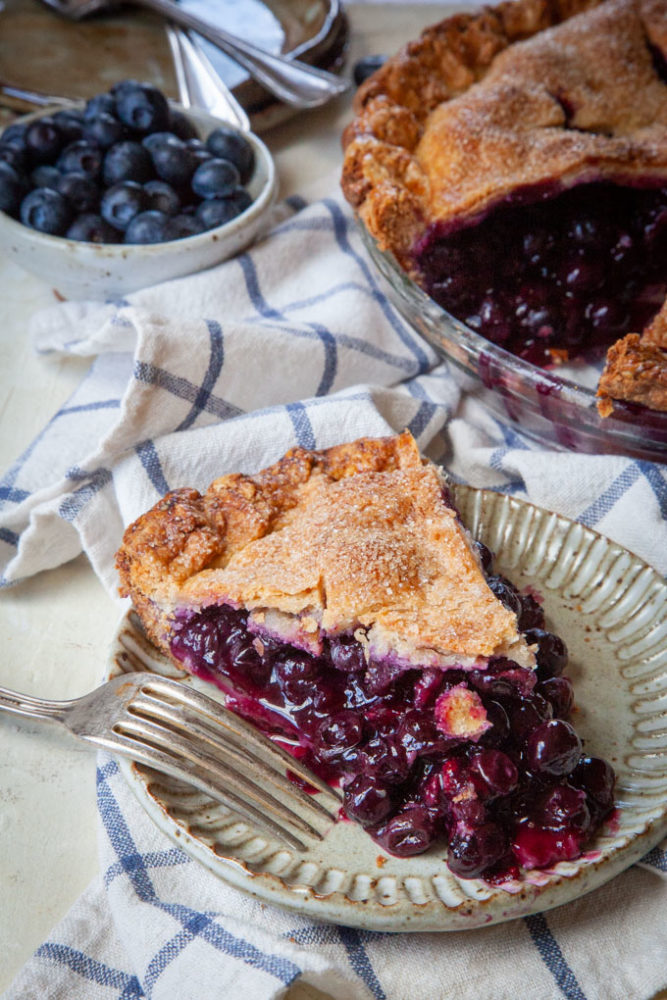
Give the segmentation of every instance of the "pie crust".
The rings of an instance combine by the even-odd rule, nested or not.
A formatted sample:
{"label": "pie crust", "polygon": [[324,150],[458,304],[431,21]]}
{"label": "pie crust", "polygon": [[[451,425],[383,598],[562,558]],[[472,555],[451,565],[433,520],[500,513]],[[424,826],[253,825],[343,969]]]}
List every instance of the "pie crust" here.
{"label": "pie crust", "polygon": [[[413,249],[430,225],[437,222],[445,234],[482,219],[496,204],[538,193],[545,196],[594,180],[662,187],[667,185],[667,88],[662,67],[667,64],[667,6],[663,0],[520,0],[469,14],[457,14],[427,29],[417,41],[411,42],[364,83],[355,97],[355,117],[344,133],[345,154],[342,181],[343,192],[381,249],[392,251],[401,266],[419,281]],[[664,346],[642,342],[641,350],[651,353],[637,394],[637,363],[627,350],[613,350],[609,365],[621,375],[606,380],[601,412],[612,412],[608,396],[631,399],[652,408],[667,410]]]}
{"label": "pie crust", "polygon": [[469,537],[448,501],[440,470],[420,456],[414,439],[406,432],[396,437],[360,440],[318,452],[295,448],[275,464],[253,476],[234,474],[216,479],[203,496],[192,488],[172,491],[127,529],[117,557],[121,594],[131,598],[152,640],[170,656],[169,640],[178,615],[220,603],[250,610],[253,628],[318,654],[326,637],[352,634],[364,645],[368,659],[389,659],[414,666],[484,666],[491,656],[507,656],[523,666],[534,666],[534,653],[518,630],[516,616],[490,590]]}

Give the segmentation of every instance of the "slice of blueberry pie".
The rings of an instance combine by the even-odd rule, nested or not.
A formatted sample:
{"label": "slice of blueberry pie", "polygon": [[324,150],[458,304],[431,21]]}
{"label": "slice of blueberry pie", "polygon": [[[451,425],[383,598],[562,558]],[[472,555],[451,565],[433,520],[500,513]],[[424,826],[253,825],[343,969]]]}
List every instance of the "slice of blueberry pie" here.
{"label": "slice of blueberry pie", "polygon": [[579,738],[567,719],[572,706],[572,683],[562,675],[568,657],[563,641],[546,629],[541,604],[492,571],[489,550],[470,538],[451,502],[447,485],[436,466],[422,458],[408,432],[396,437],[360,440],[317,452],[298,448],[255,476],[228,475],[214,481],[203,496],[192,488],[173,491],[127,529],[117,559],[122,594],[130,596],[151,639],[178,665],[224,689],[228,705],[288,748],[323,778],[343,785],[345,812],[389,852],[404,857],[424,851],[439,840],[447,844],[448,864],[461,877],[507,878],[521,865],[532,869],[575,857],[613,807],[614,774],[603,760],[583,755]]}
{"label": "slice of blueberry pie", "polygon": [[661,308],[667,292],[667,6],[663,0],[520,0],[469,14],[455,15],[428,29],[371,76],[356,93],[355,118],[344,134],[343,190],[369,232],[440,305],[479,334],[541,367],[556,364],[591,350],[603,351],[628,334],[634,338],[612,350],[598,408],[605,416],[613,411],[612,399],[624,399],[658,410],[667,410],[667,362],[664,343],[648,342],[639,336]]}

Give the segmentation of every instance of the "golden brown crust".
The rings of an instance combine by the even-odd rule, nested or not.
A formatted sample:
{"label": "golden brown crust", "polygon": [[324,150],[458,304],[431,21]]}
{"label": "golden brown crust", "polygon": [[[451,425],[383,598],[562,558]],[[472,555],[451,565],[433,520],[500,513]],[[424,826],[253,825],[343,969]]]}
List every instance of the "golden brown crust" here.
{"label": "golden brown crust", "polygon": [[597,407],[602,416],[606,417],[614,413],[613,400],[622,400],[640,404],[654,410],[667,412],[667,302],[642,335],[628,334],[609,348],[605,366],[599,382]]}
{"label": "golden brown crust", "polygon": [[[667,59],[667,4],[662,0],[518,0],[471,14],[457,14],[427,29],[418,40],[407,45],[362,85],[355,98],[355,119],[344,132],[343,191],[381,250],[391,250],[402,267],[418,281],[412,250],[432,221],[455,226],[483,215],[496,203],[518,190],[557,190],[592,178],[631,183],[634,176],[667,182],[667,88],[657,72],[655,51]],[[598,409],[606,416],[612,409],[607,397],[616,393],[638,394],[645,405],[662,404],[664,373],[649,340],[642,339],[643,363],[634,348],[612,355]],[[621,363],[629,367],[622,378]]]}
{"label": "golden brown crust", "polygon": [[317,643],[323,635],[362,629],[369,649],[377,655],[390,654],[418,664],[472,663],[500,653],[530,664],[533,658],[518,633],[516,619],[491,592],[454,512],[443,502],[442,483],[435,466],[421,459],[413,438],[407,433],[392,438],[364,439],[315,453],[296,448],[274,465],[253,476],[229,475],[214,481],[203,496],[192,490],[180,490],[168,495],[127,529],[117,560],[121,593],[131,597],[152,639],[168,652],[169,621],[177,608],[200,608],[216,602],[249,608],[256,622],[287,637],[300,633],[302,643]]}

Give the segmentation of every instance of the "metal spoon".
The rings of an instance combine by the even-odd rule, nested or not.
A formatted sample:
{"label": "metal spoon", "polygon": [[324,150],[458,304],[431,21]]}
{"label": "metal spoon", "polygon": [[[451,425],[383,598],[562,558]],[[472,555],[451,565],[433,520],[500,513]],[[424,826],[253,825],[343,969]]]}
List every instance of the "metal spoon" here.
{"label": "metal spoon", "polygon": [[247,114],[220,77],[206,55],[189,33],[168,25],[167,35],[172,53],[180,103],[187,108],[199,108],[244,131],[250,131],[250,124]]}
{"label": "metal spoon", "polygon": [[[149,9],[183,28],[193,30],[209,40],[247,70],[251,76],[282,101],[295,107],[306,108],[316,107],[341,94],[348,88],[348,83],[335,75],[300,62],[267,52],[208,23],[184,9],[172,0],[131,0],[135,5]],[[78,21],[94,13],[117,6],[117,0],[42,0],[45,4],[63,16]]]}

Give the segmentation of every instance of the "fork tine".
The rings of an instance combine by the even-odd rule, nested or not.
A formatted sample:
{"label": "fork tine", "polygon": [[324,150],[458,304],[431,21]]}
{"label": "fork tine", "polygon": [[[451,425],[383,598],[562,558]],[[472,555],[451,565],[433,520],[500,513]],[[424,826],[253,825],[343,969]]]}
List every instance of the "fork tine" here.
{"label": "fork tine", "polygon": [[238,745],[236,733],[229,727],[224,727],[216,720],[213,724],[198,712],[192,712],[187,705],[174,706],[147,695],[142,692],[128,704],[128,711],[134,716],[158,721],[175,733],[183,733],[188,742],[188,748],[194,752],[193,738],[200,740],[203,747],[217,758],[222,757],[225,765],[233,768],[254,784],[258,784],[252,773],[252,769],[258,769],[264,781],[271,783],[276,791],[292,798],[296,798],[305,809],[322,813],[328,819],[336,819],[341,801],[329,790],[327,801],[331,803],[329,808],[321,801],[303,790],[280,771],[275,770],[284,762],[277,754],[274,760],[268,753],[264,755],[252,752],[261,745],[255,740],[251,745]]}
{"label": "fork tine", "polygon": [[219,702],[184,684],[167,678],[150,676],[139,688],[142,695],[154,694],[158,697],[162,695],[176,701],[179,705],[188,704],[196,711],[200,718],[204,717],[209,718],[216,729],[222,727],[236,739],[237,745],[251,749],[255,757],[270,762],[272,768],[283,767],[336,802],[336,808],[340,807],[340,799],[329,785],[302,765],[296,758],[270,740],[259,735],[257,729],[232,712]]}
{"label": "fork tine", "polygon": [[332,823],[334,818],[326,812],[309,808],[310,802],[305,805],[311,813],[309,821],[305,819],[291,808],[288,801],[279,800],[248,777],[247,773],[237,771],[222,746],[218,747],[218,753],[207,752],[196,745],[192,732],[188,730],[187,736],[183,736],[172,729],[150,720],[135,718],[131,715],[114,724],[113,731],[126,737],[133,738],[144,745],[155,746],[163,752],[173,754],[190,762],[212,786],[230,790],[252,806],[269,812],[274,820],[289,824],[307,836],[322,839],[323,834],[313,823],[326,820],[328,828]]}
{"label": "fork tine", "polygon": [[289,846],[302,852],[314,840],[322,840],[322,835],[308,827],[299,833],[294,832],[292,817],[289,822],[277,821],[268,815],[265,808],[259,809],[231,790],[226,777],[219,783],[215,781],[215,777],[194,765],[184,767],[181,758],[150,744],[145,744],[124,733],[112,732],[108,738],[96,740],[97,744],[106,747],[109,751],[122,754],[136,762],[144,764],[158,771],[174,776],[212,796],[232,810]]}

